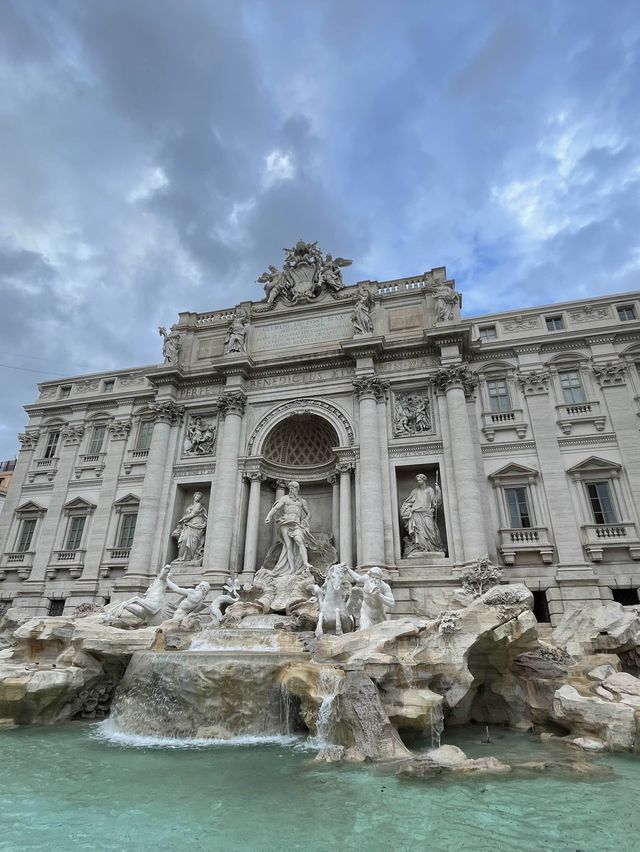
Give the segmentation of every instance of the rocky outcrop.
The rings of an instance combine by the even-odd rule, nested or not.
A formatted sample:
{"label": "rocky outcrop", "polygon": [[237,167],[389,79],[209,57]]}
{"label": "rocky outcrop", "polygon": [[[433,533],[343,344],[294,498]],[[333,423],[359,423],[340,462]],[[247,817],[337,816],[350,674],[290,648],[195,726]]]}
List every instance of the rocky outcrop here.
{"label": "rocky outcrop", "polygon": [[614,601],[594,601],[568,607],[562,619],[552,634],[552,640],[555,645],[565,648],[568,653],[575,656],[597,653],[620,653],[632,651],[640,645],[640,614],[636,608],[626,608]]}

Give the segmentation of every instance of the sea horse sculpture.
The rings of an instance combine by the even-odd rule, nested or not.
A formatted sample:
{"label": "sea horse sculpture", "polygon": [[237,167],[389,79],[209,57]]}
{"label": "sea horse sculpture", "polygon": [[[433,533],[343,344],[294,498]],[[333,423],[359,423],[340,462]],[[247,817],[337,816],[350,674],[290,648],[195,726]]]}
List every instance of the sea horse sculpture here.
{"label": "sea horse sculpture", "polygon": [[336,563],[329,568],[325,582],[322,586],[312,585],[313,594],[317,596],[319,607],[319,615],[315,633],[317,638],[322,637],[326,630],[333,630],[338,637],[346,632],[352,632],[355,627],[354,619],[349,610],[347,595],[350,585],[348,581],[348,567],[342,563]]}

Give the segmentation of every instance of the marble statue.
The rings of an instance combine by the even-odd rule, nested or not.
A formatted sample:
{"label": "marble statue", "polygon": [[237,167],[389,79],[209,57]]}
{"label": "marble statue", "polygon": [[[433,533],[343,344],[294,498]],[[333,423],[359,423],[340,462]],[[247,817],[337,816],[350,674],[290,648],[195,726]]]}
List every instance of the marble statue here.
{"label": "marble statue", "polygon": [[373,295],[369,289],[363,285],[358,285],[358,293],[351,319],[354,330],[354,335],[371,334],[373,331],[373,317],[372,317],[375,301]]}
{"label": "marble statue", "polygon": [[171,580],[170,576],[167,577],[167,587],[172,591],[184,598],[178,605],[170,620],[171,622],[183,627],[192,626],[193,622],[193,617],[204,607],[206,598],[210,590],[210,585],[207,581],[202,581],[194,588],[181,588]]}
{"label": "marble statue", "polygon": [[112,609],[105,612],[103,619],[104,623],[111,624],[126,612],[128,612],[137,617],[145,625],[156,625],[161,623],[166,617],[168,605],[167,590],[170,566],[164,566],[144,594],[140,596],[134,596],[117,605]]}
{"label": "marble statue", "polygon": [[351,264],[351,260],[340,257],[335,258],[330,254],[323,255],[316,241],[310,244],[300,239],[293,247],[284,249],[285,257],[281,272],[273,264],[256,280],[264,285],[267,304],[261,310],[271,310],[279,299],[287,305],[294,305],[299,302],[312,301],[324,292],[336,292],[343,288],[342,269]]}
{"label": "marble statue", "polygon": [[214,624],[219,625],[222,621],[224,614],[222,607],[226,603],[225,609],[241,600],[239,592],[240,584],[236,578],[229,577],[226,582],[223,588],[223,593],[215,598],[210,607],[210,611],[214,621]]}
{"label": "marble statue", "polygon": [[184,514],[178,521],[176,528],[172,534],[177,539],[178,547],[178,556],[175,562],[187,562],[198,561],[202,559],[205,533],[208,519],[207,512],[202,502],[202,493],[195,492],[192,505],[187,507]]}
{"label": "marble statue", "polygon": [[349,574],[359,577],[343,563],[337,563],[330,567],[323,585],[312,585],[312,592],[318,598],[319,612],[315,634],[317,638],[322,637],[327,630],[333,630],[336,636],[340,636],[347,632],[353,632],[355,625],[354,617],[349,611],[348,597],[350,589]]}
{"label": "marble statue", "polygon": [[417,474],[418,487],[412,490],[401,506],[400,514],[407,530],[408,535],[405,541],[403,556],[405,558],[418,556],[430,552],[444,552],[444,547],[437,524],[437,510],[442,504],[442,494],[436,478],[434,487],[427,484],[427,477],[423,474]]}
{"label": "marble statue", "polygon": [[295,573],[303,569],[311,570],[312,567],[308,560],[308,547],[312,542],[312,537],[309,531],[309,510],[306,502],[300,495],[300,487],[298,482],[292,481],[288,483],[288,493],[274,503],[265,520],[265,525],[270,525],[273,518],[279,514],[277,522],[279,534],[283,544],[281,556],[274,570],[278,570],[286,565],[291,572]]}
{"label": "marble statue", "polygon": [[360,611],[360,620],[359,629],[363,630],[387,620],[389,608],[393,607],[395,600],[390,586],[383,579],[383,571],[375,565],[365,575],[361,575],[349,568],[347,569],[350,577],[356,584],[363,587],[363,593]]}
{"label": "marble statue", "polygon": [[396,436],[408,436],[431,431],[430,401],[425,394],[394,394],[393,419],[394,432]]}
{"label": "marble statue", "polygon": [[246,351],[246,339],[248,320],[245,311],[237,310],[228,328],[225,343],[225,354],[242,353]]}
{"label": "marble statue", "polygon": [[257,283],[263,283],[268,306],[272,306],[280,295],[289,296],[292,288],[292,282],[289,275],[289,264],[285,264],[285,267],[282,272],[278,271],[276,267],[272,265],[269,266],[268,271],[264,273],[257,279]]}
{"label": "marble statue", "polygon": [[183,444],[183,455],[206,455],[213,453],[216,435],[216,427],[214,423],[205,421],[200,417],[194,417],[187,429]]}
{"label": "marble statue", "polygon": [[452,322],[455,318],[454,314],[456,306],[460,304],[460,296],[458,292],[443,282],[439,282],[432,287],[431,292],[435,301],[436,313],[436,322]]}
{"label": "marble statue", "polygon": [[336,292],[344,287],[344,283],[342,277],[342,268],[352,265],[352,260],[339,257],[334,259],[331,254],[326,254],[322,264],[320,276],[320,283],[330,290]]}
{"label": "marble statue", "polygon": [[179,355],[181,346],[181,335],[176,331],[172,330],[168,331],[164,326],[159,326],[159,333],[163,340],[163,351],[164,363],[177,364],[179,359]]}

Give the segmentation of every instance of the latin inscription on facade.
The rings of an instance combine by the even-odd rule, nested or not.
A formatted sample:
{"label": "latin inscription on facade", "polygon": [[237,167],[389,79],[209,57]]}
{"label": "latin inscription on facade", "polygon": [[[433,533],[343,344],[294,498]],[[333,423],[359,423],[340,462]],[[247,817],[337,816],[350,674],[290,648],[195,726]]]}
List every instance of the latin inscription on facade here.
{"label": "latin inscription on facade", "polygon": [[253,333],[253,349],[258,350],[266,350],[301,346],[323,342],[344,340],[352,338],[352,327],[348,314],[336,314],[278,323],[256,327]]}
{"label": "latin inscription on facade", "polygon": [[272,376],[255,377],[248,382],[249,389],[271,388],[275,387],[293,385],[306,385],[343,379],[352,378],[354,374],[353,368],[346,367],[329,370],[317,371],[307,371],[298,373]]}

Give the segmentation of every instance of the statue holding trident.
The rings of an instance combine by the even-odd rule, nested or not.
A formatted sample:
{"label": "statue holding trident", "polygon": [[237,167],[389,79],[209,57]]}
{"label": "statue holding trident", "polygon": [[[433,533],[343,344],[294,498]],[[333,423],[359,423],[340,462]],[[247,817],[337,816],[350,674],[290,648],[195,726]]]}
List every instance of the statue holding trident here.
{"label": "statue holding trident", "polygon": [[408,558],[431,552],[441,552],[445,550],[437,523],[437,515],[438,509],[442,504],[442,494],[438,482],[438,475],[436,471],[435,487],[428,485],[426,475],[420,473],[416,477],[419,486],[413,489],[402,505],[400,513],[406,528],[408,535],[405,539],[403,557]]}

